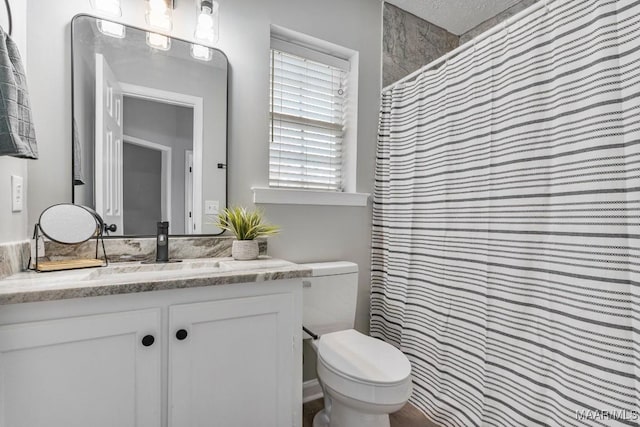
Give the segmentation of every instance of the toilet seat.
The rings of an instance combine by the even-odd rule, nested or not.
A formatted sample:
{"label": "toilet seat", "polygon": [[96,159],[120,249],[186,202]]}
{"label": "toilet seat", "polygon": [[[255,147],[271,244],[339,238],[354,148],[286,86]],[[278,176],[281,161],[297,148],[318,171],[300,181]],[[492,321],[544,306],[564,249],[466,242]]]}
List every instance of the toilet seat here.
{"label": "toilet seat", "polygon": [[396,348],[387,343],[362,334],[351,329],[323,335],[317,344],[318,362],[318,374],[324,385],[347,397],[363,402],[381,405],[393,405],[406,402],[411,392],[411,366],[406,356]]}

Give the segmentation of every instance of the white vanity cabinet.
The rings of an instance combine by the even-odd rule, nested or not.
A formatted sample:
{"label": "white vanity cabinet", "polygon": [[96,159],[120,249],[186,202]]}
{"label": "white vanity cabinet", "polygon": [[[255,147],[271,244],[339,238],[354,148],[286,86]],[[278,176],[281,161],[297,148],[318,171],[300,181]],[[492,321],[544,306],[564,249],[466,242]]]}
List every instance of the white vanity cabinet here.
{"label": "white vanity cabinet", "polygon": [[158,426],[161,419],[161,348],[156,336],[161,330],[160,309],[142,310],[12,324],[0,327],[0,427],[59,427]]}
{"label": "white vanity cabinet", "polygon": [[169,407],[170,427],[192,426],[249,426],[276,427],[293,425],[296,412],[291,410],[294,373],[294,334],[293,299],[291,294],[270,295],[181,305],[169,307],[169,322],[171,334],[169,349]]}
{"label": "white vanity cabinet", "polygon": [[284,427],[301,425],[301,290],[301,278],[251,283],[246,283],[19,304],[0,305],[0,427],[187,427],[210,426],[235,427],[260,426]]}

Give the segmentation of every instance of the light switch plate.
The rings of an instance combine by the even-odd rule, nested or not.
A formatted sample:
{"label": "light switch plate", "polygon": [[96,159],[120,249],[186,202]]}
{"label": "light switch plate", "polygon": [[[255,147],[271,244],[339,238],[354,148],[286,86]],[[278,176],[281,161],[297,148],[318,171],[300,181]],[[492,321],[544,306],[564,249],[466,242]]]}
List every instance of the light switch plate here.
{"label": "light switch plate", "polygon": [[215,200],[206,200],[205,203],[205,215],[217,215],[219,212],[219,201]]}
{"label": "light switch plate", "polygon": [[11,189],[12,205],[12,212],[20,212],[23,210],[24,200],[24,193],[23,178],[19,176],[11,175]]}

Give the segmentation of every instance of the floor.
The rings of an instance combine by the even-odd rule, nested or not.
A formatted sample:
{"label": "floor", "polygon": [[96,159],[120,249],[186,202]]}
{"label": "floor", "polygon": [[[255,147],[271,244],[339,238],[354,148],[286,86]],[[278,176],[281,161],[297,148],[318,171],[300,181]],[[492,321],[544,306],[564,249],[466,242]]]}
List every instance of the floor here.
{"label": "floor", "polygon": [[[438,427],[426,419],[423,414],[409,403],[399,411],[390,415],[390,421],[391,427]],[[323,408],[323,399],[319,399],[303,404],[303,427],[312,427],[312,422],[314,415]]]}

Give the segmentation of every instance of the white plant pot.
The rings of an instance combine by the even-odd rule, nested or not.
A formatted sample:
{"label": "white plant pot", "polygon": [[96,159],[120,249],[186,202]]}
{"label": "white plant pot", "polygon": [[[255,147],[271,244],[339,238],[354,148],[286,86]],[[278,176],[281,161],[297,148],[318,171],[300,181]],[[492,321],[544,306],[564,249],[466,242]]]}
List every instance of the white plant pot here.
{"label": "white plant pot", "polygon": [[232,257],[236,260],[254,260],[258,258],[259,252],[259,246],[257,240],[235,240],[232,244]]}

